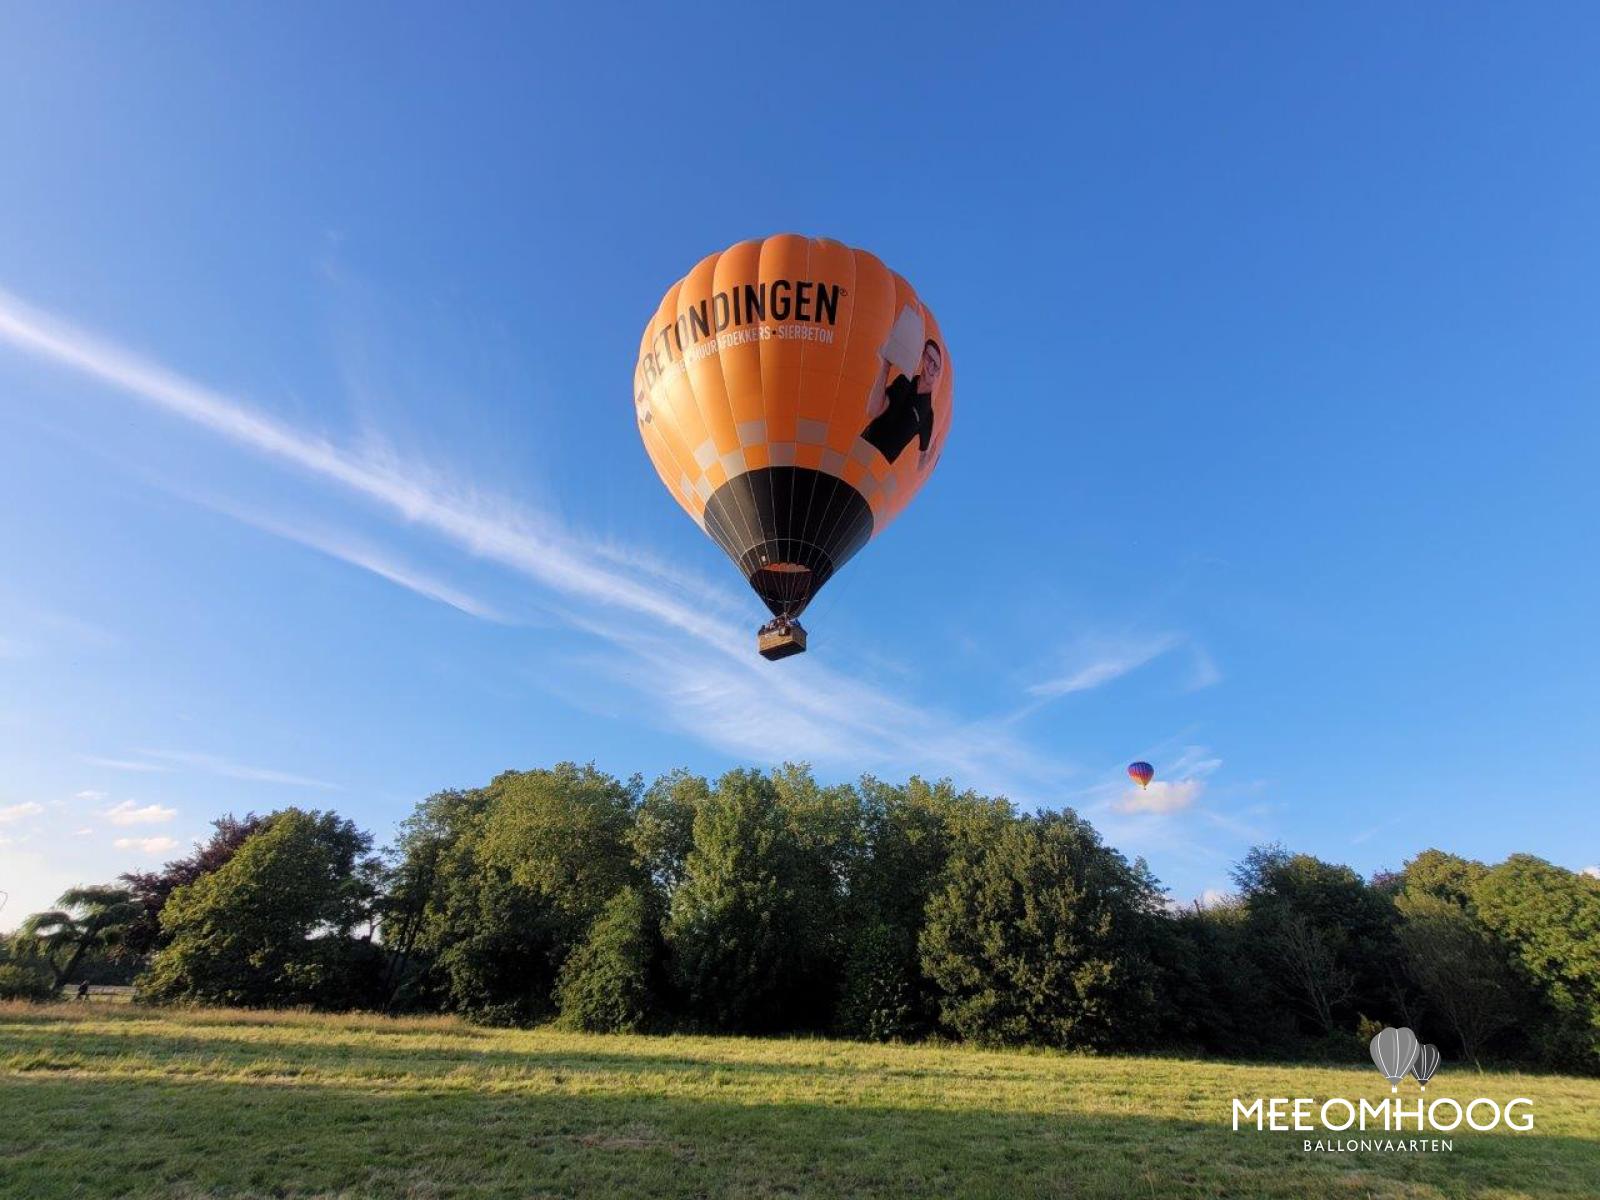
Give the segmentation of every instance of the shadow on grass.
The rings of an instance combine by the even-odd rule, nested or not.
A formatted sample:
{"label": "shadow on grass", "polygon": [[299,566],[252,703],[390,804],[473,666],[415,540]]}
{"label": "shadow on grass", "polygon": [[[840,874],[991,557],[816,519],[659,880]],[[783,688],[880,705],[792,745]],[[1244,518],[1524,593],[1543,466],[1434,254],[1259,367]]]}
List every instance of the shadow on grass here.
{"label": "shadow on grass", "polygon": [[1456,1134],[1454,1153],[1307,1155],[1298,1136],[1231,1131],[1228,1125],[1114,1114],[979,1112],[780,1102],[743,1103],[641,1090],[599,1096],[501,1091],[369,1090],[304,1083],[14,1074],[0,1079],[0,1196],[48,1200],[73,1196],[357,1197],[700,1196],[1241,1197],[1593,1197],[1597,1143],[1540,1134]]}

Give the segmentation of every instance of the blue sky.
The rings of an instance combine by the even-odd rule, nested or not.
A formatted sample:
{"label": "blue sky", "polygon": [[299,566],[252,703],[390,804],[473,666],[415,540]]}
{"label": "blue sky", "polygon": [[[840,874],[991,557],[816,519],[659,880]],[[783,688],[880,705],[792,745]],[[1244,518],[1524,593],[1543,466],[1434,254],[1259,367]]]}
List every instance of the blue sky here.
{"label": "blue sky", "polygon": [[[69,885],[170,858],[222,811],[331,805],[385,838],[422,795],[571,757],[623,774],[808,760],[825,780],[920,771],[1045,807],[1075,806],[1185,899],[1226,886],[1228,865],[1254,841],[1275,840],[1371,871],[1433,844],[1487,859],[1526,849],[1575,868],[1600,862],[1596,524],[1600,305],[1600,15],[1590,6],[1085,6],[1047,18],[961,7],[749,10],[736,21],[586,5],[580,13],[349,5],[59,9],[10,5],[0,15],[0,881],[7,927]],[[736,240],[790,229],[872,248],[937,311],[958,370],[954,427],[937,474],[905,516],[834,581],[808,614],[812,653],[767,665],[749,647],[764,610],[659,485],[633,430],[630,379],[638,335],[662,291],[701,256]],[[1134,805],[1121,770],[1135,756],[1153,760],[1166,787]]]}

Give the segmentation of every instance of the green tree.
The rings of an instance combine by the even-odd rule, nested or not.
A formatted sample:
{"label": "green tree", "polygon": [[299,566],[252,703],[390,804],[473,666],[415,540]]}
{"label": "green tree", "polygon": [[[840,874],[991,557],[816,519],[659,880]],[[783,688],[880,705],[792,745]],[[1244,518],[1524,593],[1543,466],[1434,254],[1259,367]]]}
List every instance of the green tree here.
{"label": "green tree", "polygon": [[40,956],[38,946],[29,938],[0,933],[0,1000],[49,1000],[58,994],[54,969]]}
{"label": "green tree", "polygon": [[225,864],[249,836],[262,829],[265,820],[253,813],[237,819],[230,813],[214,820],[212,836],[197,844],[189,855],[169,862],[157,871],[125,873],[118,878],[129,890],[142,911],[128,926],[124,941],[129,953],[142,957],[155,951],[163,943],[160,921],[161,910],[174,890]]}
{"label": "green tree", "polygon": [[634,1032],[660,1015],[659,976],[662,954],[660,929],[661,919],[646,889],[628,886],[615,895],[562,966],[557,991],[561,1023],[567,1027],[592,1032]]}
{"label": "green tree", "polygon": [[628,839],[641,785],[636,779],[625,783],[592,768],[566,763],[549,770],[504,773],[479,793],[463,794],[435,806],[436,821],[413,828],[409,854],[397,869],[416,872],[415,888],[428,888],[417,945],[431,957],[440,992],[449,1006],[495,1022],[523,1022],[548,1016],[556,1006],[553,995],[561,966],[617,891],[644,882]]}
{"label": "green tree", "polygon": [[815,829],[808,832],[803,805],[786,804],[782,791],[795,792],[795,780],[782,784],[756,771],[733,771],[723,776],[694,812],[693,846],[685,861],[682,879],[672,894],[666,931],[674,977],[690,1021],[720,1029],[749,1031],[818,1026],[826,1021],[834,983],[828,959],[837,932],[829,925],[837,916],[838,881],[829,873],[833,850]]}
{"label": "green tree", "polygon": [[1470,904],[1474,889],[1488,869],[1484,864],[1435,849],[1428,849],[1407,861],[1401,874],[1401,881],[1404,892],[1412,896],[1427,895],[1464,907]]}
{"label": "green tree", "polygon": [[105,885],[71,888],[57,899],[58,908],[33,914],[24,921],[19,932],[38,946],[54,970],[56,987],[69,982],[85,955],[92,950],[104,950],[119,946],[131,922],[138,918],[140,911],[128,889]]}
{"label": "green tree", "polygon": [[190,1000],[251,1006],[310,1004],[335,1008],[349,1001],[358,953],[351,940],[352,930],[368,919],[374,894],[376,865],[366,856],[372,839],[335,814],[290,809],[272,814],[263,829],[246,839],[223,866],[173,890],[161,914],[166,946],[155,955],[143,984],[148,995],[159,1000]]}
{"label": "green tree", "polygon": [[696,814],[711,792],[711,786],[705,778],[681,769],[659,778],[644,792],[628,835],[638,865],[662,895],[670,896],[681,880],[694,843],[694,822]]}
{"label": "green tree", "polygon": [[795,845],[790,879],[806,933],[802,953],[807,962],[802,986],[796,989],[789,1006],[790,1018],[803,1028],[821,1030],[833,1025],[839,1000],[840,980],[850,948],[850,902],[871,862],[872,849],[865,834],[862,797],[851,785],[819,785],[807,764],[786,764],[770,774],[775,800]]}
{"label": "green tree", "polygon": [[1477,919],[1508,948],[1513,966],[1536,990],[1551,1016],[1541,1036],[1545,1060],[1568,1069],[1600,1069],[1600,880],[1560,868],[1531,855],[1518,854],[1484,872],[1472,885],[1471,900]]}
{"label": "green tree", "polygon": [[1102,1048],[1137,1041],[1151,1015],[1153,974],[1148,955],[1159,892],[1142,861],[1131,864],[1103,844],[1092,828],[1074,813],[1067,811],[1014,820],[975,855],[956,857],[942,890],[931,901],[921,943],[922,967],[940,989],[941,1020],[959,1035],[982,1041]]}
{"label": "green tree", "polygon": [[1254,848],[1233,872],[1248,914],[1250,943],[1262,976],[1270,981],[1278,999],[1298,1013],[1304,1023],[1320,1035],[1354,1029],[1358,1013],[1384,1012],[1395,1005],[1391,965],[1399,954],[1394,932],[1398,918],[1388,897],[1369,886],[1351,868],[1269,846]]}
{"label": "green tree", "polygon": [[436,942],[448,912],[450,898],[459,892],[450,875],[454,857],[478,827],[489,802],[487,789],[443,790],[424,799],[401,825],[396,841],[386,852],[389,863],[386,889],[377,908],[384,943],[390,954],[382,983],[383,1007],[443,1007],[449,1004],[447,979],[437,962]]}
{"label": "green tree", "polygon": [[1525,1008],[1523,990],[1508,964],[1506,950],[1463,905],[1428,891],[1401,894],[1395,901],[1402,918],[1398,934],[1409,972],[1423,991],[1429,1004],[1456,1037],[1464,1056],[1478,1065],[1485,1045],[1498,1033],[1512,1026]]}
{"label": "green tree", "polygon": [[880,921],[853,930],[845,966],[837,1023],[839,1030],[849,1036],[877,1041],[908,1040],[926,1033],[932,1014],[917,962],[917,931]]}
{"label": "green tree", "polygon": [[837,1026],[846,1035],[881,1040],[914,1038],[930,1031],[937,1017],[937,990],[922,970],[917,949],[930,899],[942,884],[954,855],[976,853],[1015,817],[1009,802],[956,791],[948,780],[931,784],[917,777],[897,786],[864,776],[859,785],[856,816],[858,849],[849,878],[842,932],[847,942]]}
{"label": "green tree", "polygon": [[30,1000],[37,1001],[50,1000],[58,995],[59,989],[53,978],[53,972],[47,967],[34,965],[24,962],[0,962],[0,1000]]}
{"label": "green tree", "polygon": [[978,854],[1015,819],[1015,810],[1006,800],[984,797],[972,791],[957,792],[948,779],[933,784],[914,776],[904,785],[890,785],[869,776],[860,781],[860,821],[865,848],[863,862],[852,878],[851,901],[866,923],[884,922],[903,929],[920,930],[929,899],[940,886],[954,856]]}
{"label": "green tree", "polygon": [[1355,973],[1344,965],[1341,949],[1348,941],[1339,930],[1327,931],[1304,914],[1286,909],[1264,924],[1264,935],[1257,943],[1277,968],[1273,976],[1283,992],[1302,1008],[1303,1014],[1310,1018],[1319,1032],[1326,1035],[1334,1032],[1345,1009],[1355,993]]}
{"label": "green tree", "polygon": [[1295,1021],[1277,1006],[1261,1004],[1261,997],[1271,993],[1252,948],[1247,907],[1232,897],[1219,903],[1183,909],[1157,921],[1152,953],[1157,969],[1157,1040],[1164,1045],[1199,1049],[1222,1055],[1281,1051],[1294,1041]]}

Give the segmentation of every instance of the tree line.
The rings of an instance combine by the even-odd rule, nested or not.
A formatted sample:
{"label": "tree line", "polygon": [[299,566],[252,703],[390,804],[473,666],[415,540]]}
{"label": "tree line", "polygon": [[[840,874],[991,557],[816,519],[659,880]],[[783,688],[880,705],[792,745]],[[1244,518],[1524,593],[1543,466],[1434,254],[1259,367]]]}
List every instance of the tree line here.
{"label": "tree line", "polygon": [[216,820],[211,837],[162,869],[67,892],[58,909],[34,915],[0,949],[0,996],[48,996],[79,980],[132,981],[145,1001],[453,1013],[499,1025],[555,1021],[582,1030],[833,1034],[879,1040],[937,1037],[1094,1050],[1164,1049],[1232,1056],[1340,1055],[1382,1024],[1405,1024],[1458,1058],[1600,1072],[1600,881],[1520,853],[1492,866],[1431,848],[1374,877],[1278,846],[1255,847],[1234,869],[1235,894],[1216,904],[1175,907],[1143,860],[1126,860],[1073,811],[1022,813],[1006,800],[923,780],[821,785],[805,767],[732,771],[714,781],[680,770],[647,784],[571,763],[501,775],[483,788],[441,792],[422,801],[382,855],[369,834],[335,813],[295,809]]}

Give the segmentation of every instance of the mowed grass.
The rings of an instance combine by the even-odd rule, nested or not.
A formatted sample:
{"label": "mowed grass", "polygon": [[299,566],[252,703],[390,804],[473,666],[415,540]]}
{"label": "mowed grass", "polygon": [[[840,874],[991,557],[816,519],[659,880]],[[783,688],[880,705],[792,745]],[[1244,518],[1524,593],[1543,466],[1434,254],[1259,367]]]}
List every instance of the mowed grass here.
{"label": "mowed grass", "polygon": [[614,1037],[481,1029],[450,1019],[401,1019],[77,1005],[0,1005],[0,1197],[608,1197],[947,1196],[972,1197],[1600,1197],[1600,1080],[1475,1072],[1447,1063],[1427,1095],[1534,1099],[1535,1132],[1454,1133],[1454,1153],[1305,1153],[1302,1135],[1231,1131],[1232,1096],[1384,1097],[1389,1087],[1369,1065],[1338,1069],[1145,1057],[1090,1057],[932,1046],[876,1046],[824,1040]]}

